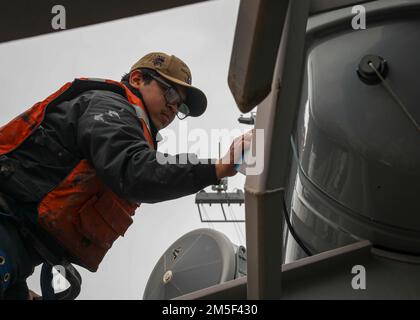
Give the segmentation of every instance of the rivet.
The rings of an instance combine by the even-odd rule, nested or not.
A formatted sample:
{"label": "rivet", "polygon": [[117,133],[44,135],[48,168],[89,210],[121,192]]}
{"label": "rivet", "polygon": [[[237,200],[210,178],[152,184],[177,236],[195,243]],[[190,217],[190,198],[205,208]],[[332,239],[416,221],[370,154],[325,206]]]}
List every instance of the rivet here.
{"label": "rivet", "polygon": [[173,278],[173,274],[171,270],[169,270],[164,274],[163,279],[164,284],[165,284],[169,283],[172,279]]}

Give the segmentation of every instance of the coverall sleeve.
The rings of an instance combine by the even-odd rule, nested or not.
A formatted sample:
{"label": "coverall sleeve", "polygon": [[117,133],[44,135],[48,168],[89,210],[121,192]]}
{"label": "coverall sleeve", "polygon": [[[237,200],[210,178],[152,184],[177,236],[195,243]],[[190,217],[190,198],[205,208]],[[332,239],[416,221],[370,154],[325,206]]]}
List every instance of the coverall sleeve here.
{"label": "coverall sleeve", "polygon": [[150,148],[145,138],[141,123],[133,108],[125,98],[113,92],[103,91],[94,95],[90,100],[85,112],[79,117],[77,132],[77,143],[83,156],[92,163],[99,177],[115,192],[122,197],[133,202],[153,203],[177,198],[195,193],[207,186],[218,183],[214,164],[206,164],[202,163],[196,164],[189,163],[185,164],[163,164],[157,160],[159,156],[168,157]]}

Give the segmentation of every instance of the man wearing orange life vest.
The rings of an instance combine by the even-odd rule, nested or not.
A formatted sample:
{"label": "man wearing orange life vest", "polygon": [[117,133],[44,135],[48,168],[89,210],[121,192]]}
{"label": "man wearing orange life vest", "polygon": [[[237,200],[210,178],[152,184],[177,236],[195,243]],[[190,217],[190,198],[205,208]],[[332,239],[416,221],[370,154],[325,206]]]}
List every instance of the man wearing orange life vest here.
{"label": "man wearing orange life vest", "polygon": [[[70,262],[78,264],[92,271],[96,271],[101,261],[116,239],[124,234],[132,222],[132,217],[141,202],[153,203],[172,199],[195,193],[207,186],[218,183],[221,178],[235,175],[232,151],[216,163],[159,164],[156,138],[157,132],[170,124],[175,117],[198,116],[204,113],[207,103],[204,93],[191,85],[191,73],[187,65],[178,58],[164,53],[154,52],[142,57],[120,81],[81,78],[66,84],[56,92],[0,128],[0,298],[25,298],[29,295],[25,279],[32,273],[34,266],[46,261],[45,250]],[[247,135],[235,140],[230,149],[238,154],[244,143],[248,144],[251,136]]]}

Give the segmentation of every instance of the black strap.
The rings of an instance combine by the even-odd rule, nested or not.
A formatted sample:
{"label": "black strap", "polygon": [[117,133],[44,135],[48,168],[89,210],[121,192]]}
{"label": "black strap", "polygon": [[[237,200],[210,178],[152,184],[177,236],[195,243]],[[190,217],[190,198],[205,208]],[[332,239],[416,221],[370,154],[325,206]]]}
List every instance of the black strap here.
{"label": "black strap", "polygon": [[[48,300],[74,300],[79,294],[81,290],[82,279],[78,271],[73,266],[73,265],[62,258],[59,258],[52,254],[44,245],[24,224],[20,224],[21,231],[24,237],[30,241],[35,249],[44,260],[44,262],[41,273],[41,287],[43,299]],[[70,287],[64,291],[56,294],[53,287],[52,280],[53,280],[52,273],[52,267],[58,265],[63,267],[65,272],[64,277],[70,283]]]}
{"label": "black strap", "polygon": [[70,264],[62,265],[65,271],[64,277],[70,284],[69,288],[59,293],[55,293],[52,282],[53,282],[53,274],[52,272],[53,268],[52,264],[44,263],[41,270],[41,287],[43,300],[74,300],[78,296],[80,292],[82,279],[80,275],[76,269]]}
{"label": "black strap", "polygon": [[41,271],[40,280],[42,295],[43,300],[55,300],[55,294],[54,289],[52,283],[53,279],[52,270],[53,266],[47,263],[43,263]]}

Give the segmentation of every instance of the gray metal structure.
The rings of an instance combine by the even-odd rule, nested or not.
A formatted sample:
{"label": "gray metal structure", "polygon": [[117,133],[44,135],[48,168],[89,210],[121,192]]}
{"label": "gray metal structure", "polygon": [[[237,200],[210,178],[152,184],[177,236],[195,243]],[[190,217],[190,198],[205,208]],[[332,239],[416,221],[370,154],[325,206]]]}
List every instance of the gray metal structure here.
{"label": "gray metal structure", "polygon": [[[420,272],[418,243],[420,236],[417,195],[419,189],[419,133],[414,130],[394,101],[381,86],[372,87],[362,82],[356,72],[360,60],[368,53],[389,56],[389,80],[404,99],[414,117],[419,120],[420,113],[415,104],[419,99],[415,84],[419,63],[415,56],[419,46],[419,1],[382,1],[363,2],[367,12],[368,30],[354,31],[351,26],[353,15],[350,8],[358,1],[332,1],[327,2],[289,1],[287,11],[258,12],[266,8],[265,1],[253,2],[254,11],[247,11],[250,2],[242,1],[232,58],[229,83],[241,112],[250,111],[256,102],[260,102],[257,115],[256,129],[265,129],[265,167],[262,175],[247,177],[245,192],[248,263],[248,277],[190,295],[183,298],[240,298],[261,299],[314,298],[335,299],[358,298],[420,298],[419,276]],[[284,243],[280,232],[283,228],[282,200],[287,190],[292,209],[292,222],[301,238],[312,250],[313,256],[304,258],[299,247]],[[283,28],[271,29],[272,39],[278,46],[255,41],[261,30],[269,30],[264,24],[270,22],[270,14],[285,22]],[[368,283],[366,290],[355,290],[352,285],[353,267],[361,264],[367,272]],[[397,136],[399,150],[392,150],[388,147]],[[280,267],[287,252],[292,262]],[[343,153],[347,158],[353,166],[343,166]],[[270,73],[270,66],[274,56],[276,60],[274,71]],[[245,29],[250,35],[247,42],[241,32]],[[244,23],[254,26],[253,31],[242,27]],[[267,84],[271,89],[267,94]],[[259,63],[265,57],[264,63]]]}
{"label": "gray metal structure", "polygon": [[[295,229],[313,252],[321,252],[349,244],[361,239],[369,239],[377,248],[420,255],[420,211],[420,132],[416,129],[384,86],[379,83],[367,84],[359,77],[356,71],[363,57],[374,58],[373,54],[386,58],[387,71],[385,79],[413,117],[420,120],[420,97],[419,84],[416,80],[420,66],[418,55],[420,48],[420,3],[404,1],[367,3],[369,28],[359,31],[352,30],[349,23],[353,15],[349,9],[336,10],[334,14],[324,14],[308,20],[305,67],[299,112],[291,141],[294,150],[288,185],[289,197]],[[300,257],[288,256],[292,261]]]}
{"label": "gray metal structure", "polygon": [[[418,284],[420,280],[420,261],[418,257],[409,261],[397,254],[391,254],[372,248],[370,241],[361,241],[350,245],[328,251],[290,263],[280,266],[278,273],[281,269],[282,291],[281,299],[287,300],[292,299],[341,299],[420,299]],[[217,300],[221,299],[242,300],[249,299],[249,275],[244,277],[179,297],[177,300]],[[352,283],[355,274],[351,273],[354,267],[360,265],[364,266],[367,271],[366,290],[353,290]]]}

